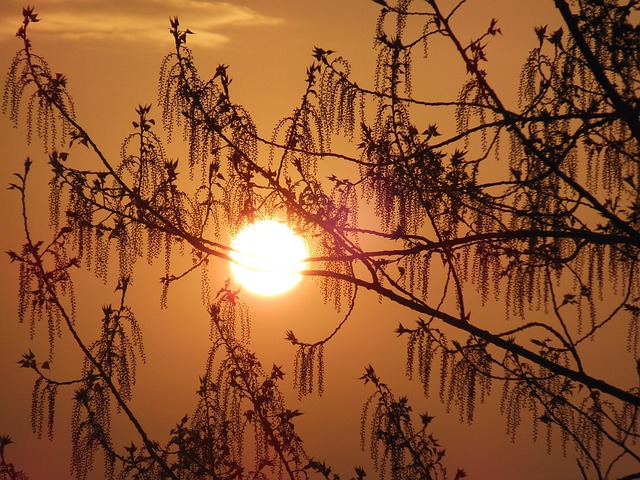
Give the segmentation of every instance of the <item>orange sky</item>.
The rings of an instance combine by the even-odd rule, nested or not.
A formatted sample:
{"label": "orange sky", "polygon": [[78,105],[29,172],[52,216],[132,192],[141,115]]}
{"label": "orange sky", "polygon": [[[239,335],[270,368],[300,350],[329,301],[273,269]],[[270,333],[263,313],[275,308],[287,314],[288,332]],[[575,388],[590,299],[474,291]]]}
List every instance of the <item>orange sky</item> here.
{"label": "orange sky", "polygon": [[[129,133],[136,105],[156,102],[159,63],[173,44],[168,32],[168,16],[179,15],[182,24],[197,33],[188,39],[203,77],[221,63],[231,64],[232,95],[252,113],[262,136],[268,137],[278,119],[288,114],[304,91],[305,68],[310,64],[313,45],[335,50],[351,60],[358,84],[371,86],[375,55],[372,51],[372,36],[378,7],[369,0],[341,0],[315,1],[285,0],[222,2],[199,0],[72,1],[48,0],[36,6],[42,22],[31,26],[35,52],[44,55],[54,71],[67,74],[78,118],[108,156],[117,156],[122,139]],[[286,387],[292,407],[306,412],[299,425],[309,453],[333,466],[343,478],[349,478],[355,465],[368,466],[367,454],[359,451],[360,409],[369,392],[357,379],[370,362],[399,395],[407,392],[416,410],[436,414],[433,431],[447,449],[448,469],[464,468],[472,479],[564,479],[576,476],[575,463],[556,454],[547,457],[544,441],[533,444],[524,429],[515,446],[508,442],[504,420],[497,415],[500,385],[486,405],[479,408],[474,426],[458,425],[456,413],[446,416],[435,395],[428,402],[421,398],[421,385],[405,380],[403,342],[392,333],[400,320],[412,321],[415,315],[388,304],[379,305],[374,296],[363,296],[352,321],[326,349],[326,392],[322,398],[308,397],[298,404],[296,394]],[[170,293],[170,311],[159,311],[159,274],[151,273],[149,283],[135,283],[135,309],[145,335],[148,363],[141,366],[133,404],[154,437],[161,439],[183,414],[192,409],[196,384],[208,350],[206,313],[200,305],[198,282],[186,282]],[[9,458],[34,478],[66,478],[68,470],[68,395],[59,397],[56,441],[36,440],[30,432],[29,415],[33,375],[17,368],[16,362],[30,347],[47,355],[41,337],[31,344],[27,325],[16,324],[17,269],[2,255],[0,307],[0,435],[10,435],[17,444],[8,449]],[[493,39],[489,51],[489,79],[512,99],[520,67],[534,39],[533,26],[544,24],[558,25],[550,1],[477,0],[461,15],[459,27],[473,29],[464,39],[482,31],[492,17],[498,17],[504,36]],[[265,365],[282,364],[291,383],[294,350],[282,340],[286,330],[293,329],[300,337],[315,340],[331,331],[340,317],[323,303],[312,282],[305,283],[286,296],[273,299],[248,298],[253,324],[254,345]],[[0,250],[20,249],[19,196],[3,188],[28,154],[34,162],[33,187],[35,192],[30,203],[38,232],[46,233],[46,157],[36,143],[27,147],[23,129],[12,130],[5,115],[0,120],[0,217],[1,221]],[[451,100],[462,80],[451,81],[450,74],[456,72],[455,59],[441,72],[434,63],[414,76],[417,91],[431,99]],[[19,45],[14,34],[20,23],[22,3],[12,0],[0,1],[0,65],[4,73]],[[86,293],[78,286],[79,311],[91,317],[111,297],[112,284],[93,294],[101,284],[82,274],[80,284],[89,286]],[[435,58],[448,61],[448,52],[432,51]],[[218,262],[220,281],[226,274],[226,266]],[[152,116],[159,120],[160,110],[154,106]],[[183,155],[169,146],[170,156]]]}

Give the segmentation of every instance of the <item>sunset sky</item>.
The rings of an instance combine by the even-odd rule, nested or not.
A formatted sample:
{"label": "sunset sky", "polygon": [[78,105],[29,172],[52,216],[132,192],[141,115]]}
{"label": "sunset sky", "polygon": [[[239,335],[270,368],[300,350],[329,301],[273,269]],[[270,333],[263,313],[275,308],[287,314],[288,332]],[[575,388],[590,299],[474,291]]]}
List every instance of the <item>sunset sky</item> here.
{"label": "sunset sky", "polygon": [[[30,27],[34,51],[46,58],[54,72],[66,73],[78,120],[112,159],[117,157],[122,139],[130,132],[137,104],[153,103],[151,116],[159,120],[160,110],[156,105],[159,66],[163,56],[172,49],[168,18],[177,14],[183,26],[195,32],[188,40],[203,78],[213,73],[218,64],[229,64],[233,98],[251,113],[263,137],[269,137],[277,121],[290,113],[304,91],[305,68],[312,63],[313,46],[334,50],[350,60],[357,84],[372,86],[375,61],[372,37],[379,6],[369,0],[262,0],[226,2],[211,0],[44,0],[35,6],[42,21]],[[282,339],[289,328],[311,342],[329,334],[342,317],[325,304],[312,281],[306,281],[287,295],[271,299],[249,296],[255,348],[264,365],[282,364],[287,375],[284,389],[291,406],[306,412],[298,424],[309,454],[328,463],[343,478],[351,478],[354,466],[363,465],[374,479],[367,452],[359,452],[360,410],[371,391],[356,379],[371,362],[398,395],[407,394],[416,411],[434,414],[433,433],[447,450],[446,463],[451,473],[463,467],[472,479],[537,479],[558,480],[576,477],[575,460],[563,458],[559,451],[547,456],[544,438],[533,444],[526,425],[514,445],[506,435],[505,420],[499,416],[500,385],[496,385],[492,398],[478,409],[474,425],[459,425],[457,411],[447,416],[436,395],[425,401],[420,384],[405,379],[404,340],[394,337],[398,322],[415,320],[414,314],[364,295],[350,322],[326,349],[326,376],[324,397],[311,396],[300,401],[292,389],[294,349]],[[148,364],[140,365],[133,405],[152,435],[162,443],[173,424],[194,407],[194,394],[207,354],[208,319],[200,300],[199,281],[186,281],[170,293],[169,310],[159,310],[161,265],[149,274],[148,282],[137,280],[131,297],[144,333]],[[29,341],[29,327],[17,324],[17,268],[3,255],[0,259],[0,435],[10,435],[16,444],[7,449],[8,458],[35,480],[67,478],[69,458],[69,393],[59,395],[55,441],[34,439],[29,422],[33,376],[15,362],[30,348],[44,360],[47,354],[45,337]],[[470,31],[461,37],[469,39],[485,30],[492,17],[498,18],[503,35],[490,40],[488,78],[514,103],[520,67],[535,39],[532,27],[546,24],[559,25],[551,0],[475,0],[462,10],[458,26]],[[5,189],[28,155],[34,161],[31,206],[34,231],[46,236],[48,160],[37,141],[27,146],[24,128],[13,130],[6,115],[0,117],[0,251],[20,249],[22,231],[18,212],[20,196]],[[451,51],[434,49],[432,55],[446,64],[441,72],[432,60],[427,69],[415,71],[416,91],[431,100],[453,100],[463,78],[450,78],[451,72],[464,75]],[[14,0],[0,1],[0,68],[2,81],[19,44],[14,34],[21,22],[22,3]],[[95,322],[104,303],[115,301],[113,277],[107,287],[87,274],[81,274],[76,284],[80,314]],[[213,264],[220,283],[228,274],[228,267],[220,262]],[[67,356],[62,341],[54,362]],[[169,144],[170,157],[186,156]]]}

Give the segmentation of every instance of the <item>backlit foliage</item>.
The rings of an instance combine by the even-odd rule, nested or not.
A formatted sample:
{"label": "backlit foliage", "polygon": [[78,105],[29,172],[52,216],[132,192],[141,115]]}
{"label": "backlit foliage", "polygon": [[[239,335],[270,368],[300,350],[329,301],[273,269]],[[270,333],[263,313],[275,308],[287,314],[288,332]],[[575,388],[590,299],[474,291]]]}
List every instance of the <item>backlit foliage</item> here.
{"label": "backlit foliage", "polygon": [[[24,48],[14,57],[6,79],[2,108],[3,112],[9,111],[9,117],[14,123],[18,122],[25,100],[27,104],[26,119],[28,129],[27,141],[31,142],[34,131],[43,144],[45,151],[55,150],[61,141],[66,140],[70,133],[70,125],[63,115],[59,115],[58,107],[62,108],[72,119],[75,115],[73,103],[66,88],[67,80],[65,76],[59,73],[53,74],[44,58],[31,52],[31,43],[26,34],[28,25],[40,21],[33,9],[27,8],[23,13],[23,24],[15,35],[24,40]],[[26,91],[31,83],[37,87],[28,95]]]}
{"label": "backlit foliage", "polygon": [[27,475],[22,471],[16,468],[12,463],[7,461],[5,450],[7,446],[13,443],[10,437],[2,435],[4,436],[0,436],[0,480],[24,480],[28,479]]}
{"label": "backlit foliage", "polygon": [[[286,340],[293,345],[293,383],[300,397],[325,389],[325,346],[351,318],[363,288],[405,308],[415,325],[403,321],[395,332],[407,341],[406,375],[417,378],[430,402],[434,376],[439,383],[438,400],[463,423],[473,423],[479,406],[499,390],[506,434],[514,440],[527,422],[536,441],[544,429],[547,447],[576,457],[582,476],[601,479],[640,468],[638,448],[640,392],[634,370],[638,357],[640,206],[640,37],[638,1],[588,0],[554,1],[564,26],[537,26],[515,92],[497,92],[490,81],[490,42],[502,33],[495,18],[471,32],[459,32],[452,26],[468,5],[462,0],[445,10],[440,1],[376,0],[381,9],[374,31],[377,64],[370,85],[354,80],[349,60],[315,46],[299,104],[277,124],[269,137],[262,137],[248,112],[234,100],[228,65],[219,65],[211,79],[202,79],[187,41],[192,32],[171,18],[170,31],[175,49],[161,62],[158,98],[162,125],[156,125],[150,105],[140,105],[117,160],[108,158],[76,119],[65,79],[34,53],[27,32],[38,19],[32,8],[25,8],[18,36],[24,45],[9,68],[2,107],[15,124],[26,118],[29,141],[36,131],[53,169],[49,196],[51,241],[33,240],[27,211],[29,159],[11,187],[21,194],[26,244],[9,256],[20,265],[18,320],[29,319],[32,337],[44,318],[50,346],[48,360],[40,364],[31,351],[19,362],[36,373],[31,421],[35,434],[52,436],[58,389],[75,387],[72,415],[72,474],[86,479],[100,450],[108,478],[337,479],[329,466],[307,454],[294,428],[299,411],[288,409],[278,385],[284,378],[284,367],[265,368],[250,347],[251,325],[241,292],[228,281],[213,299],[208,279],[211,266],[229,260],[228,240],[246,224],[267,216],[285,221],[306,239],[312,256],[306,274],[316,279],[325,299],[344,315],[327,338],[305,342],[288,330]],[[201,277],[203,306],[211,319],[211,349],[200,382],[195,411],[178,422],[165,443],[150,438],[130,407],[138,360],[144,360],[141,326],[124,299],[135,278],[140,259],[163,265],[161,307],[169,307],[171,284],[195,273]],[[447,478],[443,449],[427,429],[433,419],[425,414],[416,428],[408,398],[395,396],[369,366],[362,378],[376,389],[363,409],[362,432],[378,476],[396,478]],[[72,271],[82,265],[108,285],[115,273],[121,298],[119,307],[104,307],[97,340],[88,342],[78,334]],[[451,100],[421,100],[425,86],[416,77],[418,61],[439,72],[428,53],[443,40],[466,72],[457,96]],[[625,362],[614,369],[630,373],[628,381],[601,379],[590,356],[620,330],[629,334]],[[69,333],[86,359],[75,380],[58,381],[48,374],[56,340]],[[124,450],[113,444],[110,429],[116,411],[124,414],[139,438]],[[187,144],[187,160],[168,157],[160,127],[168,139]],[[353,140],[353,148],[334,152],[335,137]],[[517,108],[508,109],[502,95],[517,94]]]}
{"label": "backlit foliage", "polygon": [[[236,450],[238,462],[242,462],[243,439],[242,432],[245,424],[252,428],[255,444],[255,474],[249,476],[255,478],[269,478],[275,473],[277,477],[295,478],[299,477],[308,460],[301,441],[296,432],[292,420],[302,413],[287,409],[277,384],[285,377],[281,367],[273,365],[270,372],[265,371],[254,353],[247,349],[248,337],[245,330],[244,338],[235,336],[235,323],[246,323],[248,319],[242,319],[242,306],[236,292],[225,289],[220,292],[217,300],[209,308],[213,329],[212,338],[213,342],[207,370],[207,380],[213,380],[217,388],[214,396],[216,407],[213,409],[229,417],[222,423],[239,430],[234,439],[227,443],[228,447]],[[223,348],[226,356],[221,360],[216,373],[213,368],[215,358]]]}
{"label": "backlit foliage", "polygon": [[[381,381],[372,367],[368,366],[365,373],[361,378],[366,383],[371,382],[375,390],[364,405],[362,417],[361,438],[363,450],[366,442],[367,423],[371,423],[369,440],[371,455],[374,461],[374,467],[383,480],[388,472],[392,479],[418,478],[428,480],[447,478],[447,473],[442,462],[445,452],[433,435],[426,431],[433,418],[426,413],[420,415],[420,429],[414,430],[412,409],[406,397],[395,398],[387,385]],[[454,479],[463,478],[467,475],[459,469]]]}

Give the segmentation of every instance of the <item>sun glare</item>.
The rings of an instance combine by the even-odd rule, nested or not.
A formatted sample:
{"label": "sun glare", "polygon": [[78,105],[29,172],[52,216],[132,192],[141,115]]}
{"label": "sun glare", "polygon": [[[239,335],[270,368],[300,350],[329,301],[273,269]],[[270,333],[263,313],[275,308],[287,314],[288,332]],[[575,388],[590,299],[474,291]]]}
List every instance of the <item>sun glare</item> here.
{"label": "sun glare", "polygon": [[243,288],[259,295],[271,296],[283,293],[294,287],[302,277],[300,272],[306,268],[304,260],[308,255],[304,241],[285,224],[274,220],[262,220],[247,226],[241,230],[231,244],[232,250],[230,256],[235,262],[230,263],[232,273],[236,281],[241,284]]}

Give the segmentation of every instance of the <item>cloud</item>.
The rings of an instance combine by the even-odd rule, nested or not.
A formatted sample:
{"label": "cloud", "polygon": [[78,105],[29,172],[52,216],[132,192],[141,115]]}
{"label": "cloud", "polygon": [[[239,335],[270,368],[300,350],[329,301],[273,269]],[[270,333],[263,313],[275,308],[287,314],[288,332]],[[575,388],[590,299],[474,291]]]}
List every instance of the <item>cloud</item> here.
{"label": "cloud", "polygon": [[[34,26],[39,33],[54,36],[60,40],[144,42],[153,45],[166,46],[171,41],[168,35],[169,17],[178,16],[182,26],[196,33],[188,38],[188,44],[203,47],[214,48],[231,40],[225,33],[231,27],[275,26],[281,23],[282,19],[266,15],[248,7],[215,0],[61,0],[49,1],[39,12],[43,21]],[[20,9],[17,2],[10,0],[0,8],[0,35],[3,40],[11,39],[20,24]]]}

